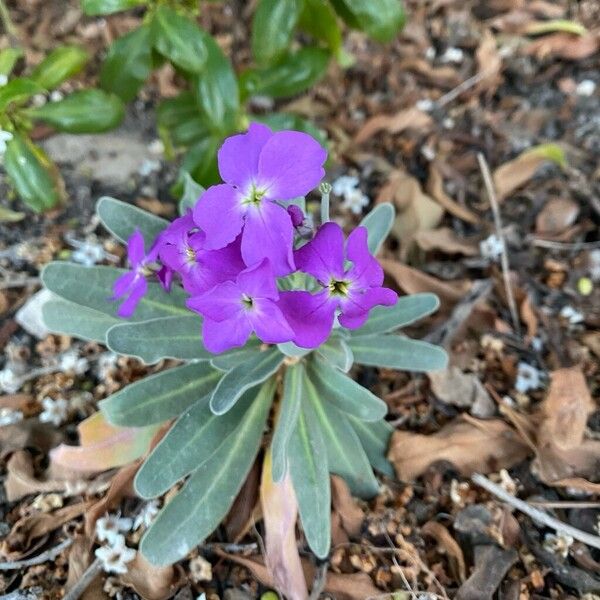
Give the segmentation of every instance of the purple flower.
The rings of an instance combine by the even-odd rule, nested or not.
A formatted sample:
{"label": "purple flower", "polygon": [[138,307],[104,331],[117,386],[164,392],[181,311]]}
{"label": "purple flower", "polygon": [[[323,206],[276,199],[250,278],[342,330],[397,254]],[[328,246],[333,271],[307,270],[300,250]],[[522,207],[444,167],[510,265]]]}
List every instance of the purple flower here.
{"label": "purple flower", "polygon": [[203,327],[203,338],[205,347],[211,352],[219,353],[231,348],[244,345],[253,331],[264,343],[278,343],[291,340],[294,334],[277,304],[279,295],[269,261],[265,259],[259,263],[239,273],[235,281],[227,281],[219,284],[203,294],[190,298],[187,302],[188,307],[204,316]]}
{"label": "purple flower", "polygon": [[[313,276],[321,288],[315,295],[305,291],[281,292],[279,305],[295,333],[293,340],[297,345],[308,348],[317,347],[327,339],[332,329],[336,311],[340,309],[339,324],[352,330],[359,327],[367,320],[370,309],[377,305],[394,305],[398,296],[393,290],[382,287],[384,276],[381,266],[369,252],[367,242],[367,228],[357,227],[348,238],[344,254],[344,235],[339,225],[329,222],[320,227],[314,239],[295,252],[295,262],[299,269]],[[351,266],[345,266],[345,260],[351,261]]]}
{"label": "purple flower", "polygon": [[239,239],[218,250],[205,250],[205,234],[197,228],[189,211],[187,214],[173,221],[161,236],[159,255],[165,266],[172,271],[179,273],[181,277],[184,289],[191,294],[201,293],[224,281],[235,278],[239,272],[245,268],[241,255]]}
{"label": "purple flower", "polygon": [[323,164],[326,159],[326,152],[313,138],[304,133],[293,131],[272,132],[267,126],[252,123],[247,133],[230,137],[225,141],[218,154],[219,172],[225,183],[210,187],[202,196],[194,208],[194,221],[206,234],[205,249],[219,249],[232,242],[242,230],[241,253],[246,264],[251,265],[268,258],[276,275],[286,275],[294,270],[293,251],[293,230],[292,219],[284,207],[277,203],[305,195],[315,187],[324,176]]}
{"label": "purple flower", "polygon": [[117,312],[118,316],[126,318],[131,316],[134,312],[139,302],[147,291],[147,282],[146,277],[149,273],[147,265],[157,259],[158,245],[155,243],[148,254],[145,253],[144,238],[138,228],[130,237],[127,242],[127,256],[132,269],[119,277],[113,284],[113,295],[111,300],[115,300],[126,297]]}

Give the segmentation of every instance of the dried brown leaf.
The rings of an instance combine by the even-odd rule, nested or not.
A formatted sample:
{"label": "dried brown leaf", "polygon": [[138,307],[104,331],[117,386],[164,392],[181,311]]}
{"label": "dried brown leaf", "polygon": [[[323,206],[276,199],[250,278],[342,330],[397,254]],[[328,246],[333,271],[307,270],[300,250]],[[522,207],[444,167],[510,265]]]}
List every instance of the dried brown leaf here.
{"label": "dried brown leaf", "polygon": [[461,77],[457,70],[449,65],[437,67],[432,66],[426,59],[417,57],[411,57],[400,61],[397,66],[401,70],[411,71],[419,75],[435,86],[448,89],[458,86],[461,82]]}
{"label": "dried brown leaf", "polygon": [[430,130],[433,123],[431,116],[425,112],[413,107],[404,109],[393,115],[377,115],[369,119],[361,128],[355,137],[355,143],[359,144],[363,143],[379,132],[384,130],[390,133],[399,133],[408,129],[417,129],[426,132]]}
{"label": "dried brown leaf", "polygon": [[342,527],[349,537],[355,537],[360,533],[365,517],[364,511],[358,505],[352,497],[348,486],[342,478],[336,475],[331,475],[331,486],[333,513],[339,516]]}
{"label": "dried brown leaf", "polygon": [[123,584],[134,589],[145,600],[166,600],[174,595],[177,590],[182,584],[184,579],[179,568],[172,566],[164,566],[160,567],[150,564],[139,551],[132,562],[128,563],[128,570],[126,574],[120,576],[120,579]]}
{"label": "dried brown leaf", "polygon": [[600,48],[600,31],[594,31],[582,36],[577,36],[569,33],[559,32],[544,36],[539,39],[533,41],[524,48],[524,54],[533,55],[540,60],[550,57],[562,58],[568,60],[576,61],[585,59],[597,53]]}
{"label": "dried brown leaf", "polygon": [[466,578],[466,565],[462,549],[446,528],[441,523],[434,521],[429,521],[422,526],[421,530],[422,534],[432,537],[435,539],[439,547],[445,551],[449,558],[451,568],[456,581],[464,582]]}
{"label": "dried brown leaf", "polygon": [[540,235],[556,235],[561,233],[576,222],[580,209],[579,204],[569,198],[551,198],[545,205],[536,218],[536,232]]}
{"label": "dried brown leaf", "polygon": [[415,240],[417,244],[422,250],[427,251],[439,250],[448,254],[458,254],[466,256],[476,256],[480,253],[477,244],[471,241],[460,238],[453,230],[447,227],[440,228],[431,230],[419,231],[415,234]]}
{"label": "dried brown leaf", "polygon": [[502,59],[498,50],[496,40],[491,31],[486,29],[483,33],[478,47],[475,54],[477,65],[477,72],[481,79],[476,86],[476,90],[481,93],[484,92],[492,96],[502,82],[502,78],[501,74],[502,68]]}
{"label": "dried brown leaf", "polygon": [[460,204],[447,195],[444,189],[443,182],[443,178],[441,173],[439,167],[432,163],[430,169],[426,189],[427,193],[445,209],[454,216],[472,224],[476,225],[480,223],[481,219],[469,209]]}

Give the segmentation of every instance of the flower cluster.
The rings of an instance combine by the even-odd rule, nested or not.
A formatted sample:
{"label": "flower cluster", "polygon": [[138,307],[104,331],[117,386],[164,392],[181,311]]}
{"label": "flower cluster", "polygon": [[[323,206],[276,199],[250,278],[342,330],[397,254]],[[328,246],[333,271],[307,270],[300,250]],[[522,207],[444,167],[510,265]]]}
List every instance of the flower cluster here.
{"label": "flower cluster", "polygon": [[303,348],[315,348],[328,339],[337,318],[340,326],[353,329],[363,325],[375,305],[393,305],[397,299],[395,292],[383,286],[383,271],[367,247],[367,229],[357,227],[346,240],[340,226],[332,222],[322,224],[310,241],[306,242],[307,219],[297,201],[316,187],[323,178],[326,153],[316,140],[304,133],[293,131],[273,132],[262,124],[252,124],[247,133],[233,136],[225,141],[218,154],[219,171],[224,183],[212,186],[203,193],[192,210],[172,222],[157,238],[146,253],[142,234],[137,230],[128,241],[128,256],[132,269],[115,281],[113,299],[124,299],[118,311],[119,316],[129,317],[148,289],[147,278],[153,272],[167,291],[177,280],[189,295],[187,307],[203,316],[203,338],[205,347],[214,354],[243,345],[253,333],[265,343],[293,342]]}

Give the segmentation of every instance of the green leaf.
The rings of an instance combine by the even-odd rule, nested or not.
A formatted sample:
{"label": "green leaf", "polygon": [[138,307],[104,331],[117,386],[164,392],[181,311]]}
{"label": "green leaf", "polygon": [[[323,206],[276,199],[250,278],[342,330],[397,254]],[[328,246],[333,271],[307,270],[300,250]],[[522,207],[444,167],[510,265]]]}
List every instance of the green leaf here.
{"label": "green leaf", "polygon": [[104,15],[133,8],[141,5],[146,4],[146,0],[81,0],[82,7],[85,14],[89,16]]}
{"label": "green leaf", "polygon": [[242,348],[236,348],[217,356],[214,356],[211,361],[213,367],[222,371],[229,371],[254,357],[261,352],[261,348],[262,342],[256,338],[252,338]]}
{"label": "green leaf", "polygon": [[116,96],[97,89],[90,89],[75,92],[60,101],[50,102],[38,107],[28,109],[27,113],[34,118],[42,120],[59,131],[71,133],[100,133],[115,128],[122,120],[125,113],[124,107],[120,99]]}
{"label": "green leaf", "polygon": [[260,390],[242,421],[230,437],[230,443],[222,444],[216,452],[194,472],[179,494],[163,508],[141,542],[141,552],[153,565],[165,565],[173,563],[187,555],[189,551],[209,535],[218,525],[227,513],[243,484],[258,452],[276,383],[271,379]]}
{"label": "green leaf", "polygon": [[307,373],[322,402],[331,403],[344,412],[366,421],[376,421],[382,419],[387,414],[387,406],[385,402],[360,385],[355,381],[321,359],[317,357],[310,361]]}
{"label": "green leaf", "polygon": [[182,360],[209,360],[214,356],[205,349],[202,342],[201,331],[202,320],[199,316],[192,314],[186,316],[178,316],[164,317],[136,323],[123,323],[115,325],[107,334],[106,341],[109,348],[117,353],[136,357],[148,364],[154,364],[160,360],[168,358]]}
{"label": "green leaf", "polygon": [[299,21],[300,28],[313,36],[316,40],[323,41],[330,49],[333,53],[338,53],[342,46],[342,34],[337,19],[336,14],[329,3],[322,0],[304,0],[304,6]]}
{"label": "green leaf", "polygon": [[317,391],[310,380],[306,378],[305,383],[308,397],[315,412],[326,446],[329,471],[342,476],[349,486],[353,494],[365,498],[370,498],[377,494],[379,487],[378,483],[373,473],[368,459],[356,433],[350,424],[347,417],[329,402],[321,400]]}
{"label": "green leaf", "polygon": [[84,49],[76,46],[63,46],[55,49],[32,71],[30,78],[36,82],[42,87],[48,90],[53,89],[69,78],[82,70],[88,59],[88,54]]}
{"label": "green leaf", "polygon": [[351,369],[354,361],[353,353],[345,340],[338,336],[331,336],[327,341],[318,348],[317,353],[333,366],[346,373]]}
{"label": "green leaf", "polygon": [[211,129],[206,121],[206,117],[199,106],[193,93],[186,91],[175,97],[164,100],[160,103],[157,112],[157,116],[160,130],[167,136],[172,145],[185,147],[211,136]]}
{"label": "green leaf", "polygon": [[286,356],[293,358],[300,358],[309,354],[312,350],[303,348],[297,346],[292,342],[286,342],[277,344],[278,349]]}
{"label": "green leaf", "polygon": [[317,140],[326,149],[328,144],[326,133],[314,125],[311,121],[290,113],[271,113],[266,115],[255,115],[252,117],[253,121],[261,122],[267,125],[275,131],[290,130],[301,131],[307,133]]}
{"label": "green leaf", "polygon": [[175,65],[190,73],[200,73],[206,64],[208,53],[205,42],[206,37],[197,25],[191,20],[179,14],[174,10],[166,6],[159,6],[154,14],[151,27],[154,47],[157,51],[168,59]]}
{"label": "green leaf", "polygon": [[9,47],[4,49],[0,51],[0,74],[7,76],[9,76],[12,72],[16,63],[24,54],[22,49]]}
{"label": "green leaf", "polygon": [[206,187],[218,182],[220,180],[217,163],[217,152],[223,141],[221,137],[207,137],[190,147],[183,160],[182,168],[192,176],[194,180]]}
{"label": "green leaf", "polygon": [[371,254],[376,255],[380,249],[391,230],[395,219],[395,211],[393,206],[389,203],[380,203],[362,219],[360,226],[366,227],[368,231],[368,247]]}
{"label": "green leaf", "polygon": [[0,223],[14,223],[22,221],[27,215],[24,212],[14,211],[8,208],[0,206]]}
{"label": "green leaf", "polygon": [[130,427],[139,427],[163,422],[181,414],[185,409],[211,392],[222,374],[215,370],[207,363],[201,362],[172,368],[142,379],[126,387],[100,402],[100,407],[109,422],[114,425]]}
{"label": "green leaf", "polygon": [[195,182],[188,172],[182,171],[183,184],[184,188],[183,194],[179,202],[179,214],[184,215],[188,210],[192,210],[199,199],[205,191],[204,187]]}
{"label": "green leaf", "polygon": [[5,111],[9,105],[14,104],[20,105],[24,103],[36,94],[44,93],[45,89],[36,82],[31,79],[20,77],[12,80],[0,88],[0,111]]}
{"label": "green leaf", "polygon": [[374,422],[366,422],[348,415],[348,420],[359,438],[361,444],[367,455],[372,467],[381,473],[389,477],[394,477],[395,473],[393,467],[387,459],[387,454],[390,438],[394,429],[390,424],[383,420]]}
{"label": "green leaf", "polygon": [[38,148],[28,139],[15,131],[11,140],[7,142],[7,147],[4,157],[4,166],[11,182],[22,200],[34,211],[39,212],[53,208],[61,199],[54,179],[48,167],[42,150]]}
{"label": "green leaf", "polygon": [[151,31],[149,25],[143,25],[114,41],[109,48],[107,55],[102,65],[100,73],[100,84],[103,89],[120,97],[122,101],[129,102],[133,100],[152,71],[152,58]]}
{"label": "green leaf", "polygon": [[266,68],[249,70],[243,73],[240,80],[246,96],[252,96],[263,95],[275,98],[294,96],[310,88],[324,75],[329,62],[329,53],[323,49],[312,47],[306,47],[285,57],[276,65]]}
{"label": "green leaf", "polygon": [[366,32],[370,37],[382,42],[389,42],[394,38],[404,25],[405,21],[405,14],[401,0],[330,0],[332,5],[341,17],[352,27]]}
{"label": "green leaf", "polygon": [[210,400],[210,408],[217,415],[223,414],[231,408],[246,390],[263,382],[276,372],[283,361],[284,355],[279,352],[277,348],[270,348],[247,361],[233,368],[224,375],[215,389]]}
{"label": "green leaf", "polygon": [[104,313],[60,299],[54,299],[49,301],[42,306],[42,315],[45,326],[52,332],[74,336],[82,339],[104,343],[108,329],[119,322],[119,320]]}
{"label": "green leaf", "polygon": [[305,372],[303,363],[299,362],[290,366],[286,369],[283,386],[283,396],[275,427],[272,444],[272,471],[273,481],[278,482],[282,481],[286,473],[287,461],[287,450],[290,437],[298,419],[303,396],[305,395],[304,384]]}
{"label": "green leaf", "polygon": [[148,248],[162,231],[169,225],[168,221],[130,204],[110,197],[104,196],[97,201],[96,208],[97,214],[105,228],[115,237],[122,242],[126,243],[131,234],[138,228],[141,232]]}
{"label": "green leaf", "polygon": [[387,333],[411,324],[431,314],[437,310],[440,304],[437,295],[430,293],[418,293],[416,294],[400,297],[395,306],[379,306],[374,308],[370,313],[369,318],[366,324],[358,329],[352,330],[351,336],[360,336]]}
{"label": "green leaf", "polygon": [[382,336],[363,336],[350,339],[349,344],[354,354],[355,360],[359,364],[393,369],[424,372],[442,369],[447,366],[448,356],[442,348],[419,340],[414,340],[398,335],[386,335]]}
{"label": "green leaf", "polygon": [[151,498],[161,495],[181,479],[199,467],[215,453],[223,443],[227,443],[247,411],[250,404],[256,397],[258,388],[247,391],[233,409],[224,415],[215,415],[209,408],[209,395],[197,401],[184,411],[173,426],[154,449],[142,466],[135,479],[135,488],[137,493],[144,498]]}
{"label": "green leaf", "polygon": [[266,66],[275,62],[282,57],[290,45],[292,40],[294,29],[298,20],[302,6],[301,0],[259,0],[252,24],[251,46],[253,55],[258,64]]}
{"label": "green leaf", "polygon": [[330,514],[331,492],[326,446],[317,420],[309,404],[304,403],[289,443],[288,456],[290,473],[297,501],[303,529],[308,543],[313,552],[321,559],[325,558],[329,553],[331,537],[331,518]]}
{"label": "green leaf", "polygon": [[[55,261],[46,265],[41,274],[42,281],[46,288],[65,300],[99,311],[111,316],[116,317],[119,302],[113,302],[109,299],[112,294],[112,286],[114,282],[126,270],[105,266],[87,267],[67,262]],[[180,315],[187,316],[191,314],[185,305],[187,296],[182,288],[176,287],[169,293],[165,292],[158,283],[150,282],[148,286],[148,291],[142,299],[130,321],[143,321],[160,317]]]}

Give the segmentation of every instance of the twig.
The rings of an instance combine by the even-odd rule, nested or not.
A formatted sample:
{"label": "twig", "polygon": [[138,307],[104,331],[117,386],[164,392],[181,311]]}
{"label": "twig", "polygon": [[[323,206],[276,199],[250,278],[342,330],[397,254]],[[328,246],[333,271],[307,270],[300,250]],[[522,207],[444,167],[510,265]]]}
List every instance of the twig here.
{"label": "twig", "polygon": [[561,251],[571,251],[595,249],[600,248],[600,240],[591,242],[575,242],[571,243],[557,242],[549,240],[545,240],[540,238],[533,237],[529,240],[531,244],[537,247]]}
{"label": "twig", "polygon": [[9,593],[0,596],[0,600],[37,600],[43,596],[43,591],[41,587],[38,586],[24,589],[19,589]]}
{"label": "twig", "polygon": [[589,546],[600,549],[600,537],[595,536],[562,522],[528,503],[513,496],[481,474],[475,473],[471,478],[473,482],[486,490],[508,504],[530,517],[534,520],[561,533],[568,535],[575,539],[584,543]]}
{"label": "twig", "polygon": [[436,106],[440,108],[451,102],[464,92],[476,85],[491,73],[493,69],[488,69],[472,76],[439,98],[435,103]]}
{"label": "twig", "polygon": [[86,570],[74,586],[67,592],[63,598],[63,600],[78,600],[87,589],[94,579],[98,576],[102,569],[102,564],[101,560],[97,558]]}
{"label": "twig", "polygon": [[66,539],[58,545],[36,556],[29,559],[19,561],[5,562],[0,563],[0,571],[5,570],[15,570],[40,564],[53,559],[72,544],[72,539]]}
{"label": "twig", "polygon": [[327,579],[328,562],[323,562],[317,569],[315,575],[310,595],[308,600],[318,600],[318,599],[325,588]]}
{"label": "twig", "polygon": [[41,282],[39,277],[20,277],[13,279],[7,279],[3,281],[0,281],[0,289],[6,289],[20,287],[27,287],[33,285],[37,285]]}
{"label": "twig", "polygon": [[481,152],[477,156],[485,187],[492,209],[496,233],[502,244],[501,262],[504,284],[509,308],[515,331],[519,337],[521,336],[520,323],[517,308],[510,280],[508,255],[506,242],[502,230],[502,222],[498,203],[490,170],[486,160]]}
{"label": "twig", "polygon": [[257,543],[242,544],[226,543],[218,543],[216,542],[214,543],[205,544],[201,546],[202,549],[211,550],[218,549],[228,553],[239,553],[254,552],[259,548]]}

